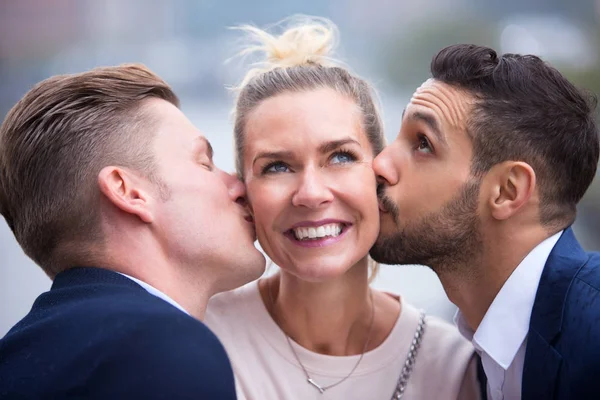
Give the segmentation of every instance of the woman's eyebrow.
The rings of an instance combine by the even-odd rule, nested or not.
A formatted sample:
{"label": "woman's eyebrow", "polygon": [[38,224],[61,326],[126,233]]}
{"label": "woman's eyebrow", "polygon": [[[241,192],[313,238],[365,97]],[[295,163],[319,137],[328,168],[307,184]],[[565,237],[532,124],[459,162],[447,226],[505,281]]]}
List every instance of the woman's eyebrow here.
{"label": "woman's eyebrow", "polygon": [[253,161],[253,165],[260,159],[264,158],[273,159],[285,159],[292,158],[294,154],[293,152],[289,151],[264,151],[266,152],[261,152],[256,155]]}
{"label": "woman's eyebrow", "polygon": [[350,138],[345,138],[343,139],[331,141],[326,142],[320,145],[318,149],[320,153],[328,153],[338,148],[350,143],[351,144],[355,144],[359,146],[360,146],[360,143],[354,139]]}
{"label": "woman's eyebrow", "polygon": [[[354,139],[350,138],[345,138],[343,139],[330,141],[323,143],[317,148],[320,153],[327,153],[332,151],[344,145],[349,144],[354,144],[360,146],[360,143]],[[264,158],[273,159],[288,159],[294,157],[294,152],[290,151],[266,151],[262,152],[259,152],[255,157],[253,161],[253,165],[260,159]]]}

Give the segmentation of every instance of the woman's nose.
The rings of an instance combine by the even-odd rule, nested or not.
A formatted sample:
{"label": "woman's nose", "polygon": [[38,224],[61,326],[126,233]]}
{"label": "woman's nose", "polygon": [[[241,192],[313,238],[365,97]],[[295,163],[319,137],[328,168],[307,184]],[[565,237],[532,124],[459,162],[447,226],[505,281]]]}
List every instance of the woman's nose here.
{"label": "woman's nose", "polygon": [[309,208],[317,208],[332,201],[333,199],[333,194],[321,170],[317,168],[309,168],[304,170],[299,180],[298,187],[293,196],[292,200],[293,206],[303,206]]}

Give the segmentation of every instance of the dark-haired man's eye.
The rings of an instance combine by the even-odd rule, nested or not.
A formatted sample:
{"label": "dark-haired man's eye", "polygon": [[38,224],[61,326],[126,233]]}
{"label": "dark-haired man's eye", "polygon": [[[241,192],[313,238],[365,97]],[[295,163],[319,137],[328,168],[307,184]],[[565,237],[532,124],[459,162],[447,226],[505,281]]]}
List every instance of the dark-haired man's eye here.
{"label": "dark-haired man's eye", "polygon": [[432,147],[429,141],[425,135],[419,135],[418,138],[418,143],[417,150],[421,152],[428,153],[432,153],[433,151]]}

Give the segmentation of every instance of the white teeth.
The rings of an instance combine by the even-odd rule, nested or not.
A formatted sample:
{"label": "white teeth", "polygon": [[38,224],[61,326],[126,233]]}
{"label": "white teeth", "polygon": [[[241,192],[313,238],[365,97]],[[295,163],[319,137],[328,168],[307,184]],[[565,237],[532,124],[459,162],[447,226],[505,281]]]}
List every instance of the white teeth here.
{"label": "white teeth", "polygon": [[327,236],[336,237],[341,233],[342,229],[342,224],[329,224],[327,225],[323,225],[316,228],[312,227],[305,227],[297,228],[293,229],[296,239],[300,240],[307,239],[315,239],[322,238]]}
{"label": "white teeth", "polygon": [[321,226],[316,229],[316,236],[323,237],[325,236],[325,228],[322,226]]}

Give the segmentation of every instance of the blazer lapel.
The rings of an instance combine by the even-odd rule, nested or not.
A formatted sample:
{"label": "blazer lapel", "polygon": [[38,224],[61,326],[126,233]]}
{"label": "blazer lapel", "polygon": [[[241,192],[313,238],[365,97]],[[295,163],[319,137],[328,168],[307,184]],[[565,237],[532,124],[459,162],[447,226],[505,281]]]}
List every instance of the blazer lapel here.
{"label": "blazer lapel", "polygon": [[560,331],[562,322],[564,302],[570,285],[577,272],[586,261],[587,256],[577,241],[571,228],[567,228],[564,232],[552,251],[543,270],[531,315],[523,373],[522,388],[522,400],[553,399],[555,390],[556,380],[562,361],[562,357],[551,344]]}
{"label": "blazer lapel", "polygon": [[528,400],[541,399],[550,400],[554,399],[556,380],[562,362],[562,358],[558,352],[537,332],[530,330],[527,341],[527,345],[522,383],[522,400]]}

